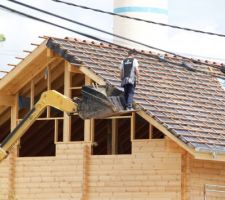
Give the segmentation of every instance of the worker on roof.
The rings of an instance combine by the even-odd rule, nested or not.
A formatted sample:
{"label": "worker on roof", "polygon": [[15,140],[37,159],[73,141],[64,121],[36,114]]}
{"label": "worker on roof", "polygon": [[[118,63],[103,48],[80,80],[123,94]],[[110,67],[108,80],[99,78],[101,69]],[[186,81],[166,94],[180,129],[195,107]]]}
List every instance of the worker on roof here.
{"label": "worker on roof", "polygon": [[136,85],[139,81],[139,67],[138,60],[135,58],[134,57],[137,53],[135,49],[131,50],[129,50],[127,58],[126,58],[121,62],[120,66],[120,70],[121,86],[124,87],[124,91],[125,107],[126,110],[131,110],[133,109],[132,105],[133,103],[133,99],[135,87]]}

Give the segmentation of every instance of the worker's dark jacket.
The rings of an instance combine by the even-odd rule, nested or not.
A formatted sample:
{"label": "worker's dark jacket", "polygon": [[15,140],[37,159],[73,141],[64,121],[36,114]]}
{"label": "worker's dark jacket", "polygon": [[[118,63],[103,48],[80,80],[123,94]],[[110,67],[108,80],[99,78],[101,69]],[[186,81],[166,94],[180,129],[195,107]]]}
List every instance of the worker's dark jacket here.
{"label": "worker's dark jacket", "polygon": [[123,76],[122,77],[122,81],[121,85],[122,87],[127,84],[131,84],[135,85],[135,69],[134,69],[135,67],[133,65],[134,58],[127,58],[123,61],[122,72]]}

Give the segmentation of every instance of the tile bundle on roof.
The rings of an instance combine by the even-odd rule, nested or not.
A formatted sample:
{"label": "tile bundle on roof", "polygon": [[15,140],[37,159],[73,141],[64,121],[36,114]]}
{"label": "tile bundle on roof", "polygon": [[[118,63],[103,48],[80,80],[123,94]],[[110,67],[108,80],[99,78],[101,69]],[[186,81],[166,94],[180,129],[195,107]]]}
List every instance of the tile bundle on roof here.
{"label": "tile bundle on roof", "polygon": [[[188,145],[197,150],[210,151],[225,152],[225,92],[214,75],[219,76],[225,79],[225,75],[221,72],[219,67],[217,68],[207,63],[187,60],[174,56],[165,55],[163,61],[158,55],[150,53],[138,52],[137,58],[140,64],[140,69],[141,81],[136,90],[135,99],[135,103],[139,105],[148,114],[153,117],[170,131],[174,135]],[[106,45],[68,39],[60,39],[50,38],[47,43],[47,47],[52,49],[71,63],[79,64],[81,63],[109,83],[115,86],[120,86],[119,71],[119,65],[121,61],[127,54],[127,50],[113,46]],[[186,69],[191,67],[191,70]]]}

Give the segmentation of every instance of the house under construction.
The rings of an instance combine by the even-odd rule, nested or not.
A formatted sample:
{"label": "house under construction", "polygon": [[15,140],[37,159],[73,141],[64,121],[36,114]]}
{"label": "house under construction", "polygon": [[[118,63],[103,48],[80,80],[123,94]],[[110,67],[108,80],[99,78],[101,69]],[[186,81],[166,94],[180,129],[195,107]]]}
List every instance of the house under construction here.
{"label": "house under construction", "polygon": [[[225,96],[224,87],[219,83],[225,79],[221,65],[207,61],[188,59],[170,55],[160,55],[150,52],[138,51],[137,58],[140,64],[140,72],[141,80],[136,89],[135,100],[136,112],[123,112],[97,119],[93,117],[83,120],[77,112],[70,116],[66,113],[52,107],[47,107],[10,151],[9,156],[0,163],[0,200],[14,199],[21,200],[57,200],[61,199],[110,200],[138,199],[171,200],[221,200],[225,199]],[[90,41],[67,38],[63,39],[46,37],[42,43],[16,66],[13,70],[0,80],[0,144],[21,121],[34,106],[44,91],[55,90],[71,99],[76,98],[82,99],[82,86],[91,86],[96,89],[105,86],[111,86],[120,90],[119,65],[122,59],[126,57],[128,50],[107,44]]]}

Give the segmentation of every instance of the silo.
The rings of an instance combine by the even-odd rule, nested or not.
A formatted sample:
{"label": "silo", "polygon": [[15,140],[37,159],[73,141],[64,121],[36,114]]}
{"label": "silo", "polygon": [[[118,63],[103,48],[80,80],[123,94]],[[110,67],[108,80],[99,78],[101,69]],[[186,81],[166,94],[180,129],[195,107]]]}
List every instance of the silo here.
{"label": "silo", "polygon": [[[150,24],[143,22],[123,18],[116,16],[114,18],[113,29],[114,33],[146,44],[158,47],[165,47],[168,39],[168,28],[166,27]],[[158,22],[164,23],[168,23],[168,0],[114,0],[114,13],[143,19]],[[122,41],[115,37],[113,42],[122,44],[128,46],[132,48],[146,49],[145,47],[136,45],[135,44]]]}

